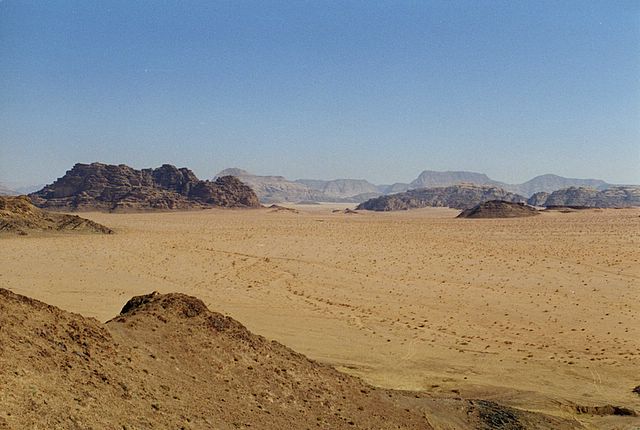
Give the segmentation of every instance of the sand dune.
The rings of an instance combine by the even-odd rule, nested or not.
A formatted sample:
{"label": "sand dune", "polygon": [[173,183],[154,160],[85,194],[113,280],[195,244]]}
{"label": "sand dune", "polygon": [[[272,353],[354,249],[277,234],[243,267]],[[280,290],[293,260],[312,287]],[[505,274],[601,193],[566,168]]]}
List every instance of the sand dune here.
{"label": "sand dune", "polygon": [[593,210],[570,213],[552,212],[522,219],[455,220],[458,211],[440,208],[394,213],[362,213],[358,216],[340,216],[331,212],[339,206],[297,206],[299,213],[226,210],[176,213],[116,214],[90,213],[82,215],[114,229],[117,235],[70,237],[10,237],[2,239],[0,286],[103,321],[115,315],[128,297],[154,290],[165,292],[179,291],[201,297],[206,304],[243,322],[251,330],[380,387],[426,391],[433,396],[493,399],[508,405],[574,418],[594,428],[635,428],[638,418],[580,413],[580,407],[612,404],[640,411],[640,397],[632,391],[640,373],[640,264],[640,209]]}

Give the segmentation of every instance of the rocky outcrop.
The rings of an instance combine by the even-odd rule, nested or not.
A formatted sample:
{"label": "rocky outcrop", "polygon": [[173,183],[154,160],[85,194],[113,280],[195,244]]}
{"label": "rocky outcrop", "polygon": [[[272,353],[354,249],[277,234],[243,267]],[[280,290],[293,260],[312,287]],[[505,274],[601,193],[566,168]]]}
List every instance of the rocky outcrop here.
{"label": "rocky outcrop", "polygon": [[534,216],[540,213],[534,208],[523,203],[515,203],[498,200],[492,200],[477,205],[472,208],[462,211],[458,216],[458,218],[513,218]]}
{"label": "rocky outcrop", "polygon": [[459,209],[467,209],[484,202],[492,200],[501,200],[509,202],[523,202],[527,200],[522,196],[508,192],[500,188],[489,186],[483,186],[468,184],[463,184],[447,187],[425,188],[391,195],[383,196],[369,200],[359,205],[357,209],[380,211],[389,211],[428,207],[449,207]]}
{"label": "rocky outcrop", "polygon": [[223,177],[213,182],[199,180],[191,170],[166,164],[156,169],[147,169],[137,170],[125,165],[110,165],[99,163],[77,164],[63,176],[50,185],[30,195],[31,200],[39,207],[57,210],[102,210],[113,211],[161,209],[166,210],[208,207],[259,207],[259,201],[250,187],[233,177]]}
{"label": "rocky outcrop", "polygon": [[541,194],[536,194],[529,199],[529,203],[539,206],[554,207],[585,207],[608,208],[635,207],[640,206],[640,186],[619,186],[610,188],[603,190],[597,190],[593,188],[579,187],[572,187],[556,191],[545,197]]}
{"label": "rocky outcrop", "polygon": [[533,194],[527,201],[528,204],[532,206],[544,206],[545,203],[549,195],[549,193],[542,191],[543,192],[538,192]]}
{"label": "rocky outcrop", "polygon": [[15,233],[21,235],[26,235],[30,232],[45,232],[49,231],[62,232],[67,231],[100,233],[109,234],[114,232],[111,229],[87,219],[78,216],[46,212],[34,206],[27,196],[4,197],[0,197],[0,233],[5,232]]}
{"label": "rocky outcrop", "polygon": [[188,197],[193,200],[209,205],[227,207],[261,207],[257,196],[251,188],[251,187],[245,184],[239,179],[233,176],[224,176],[217,178],[214,182],[208,181],[198,181],[190,190]]}

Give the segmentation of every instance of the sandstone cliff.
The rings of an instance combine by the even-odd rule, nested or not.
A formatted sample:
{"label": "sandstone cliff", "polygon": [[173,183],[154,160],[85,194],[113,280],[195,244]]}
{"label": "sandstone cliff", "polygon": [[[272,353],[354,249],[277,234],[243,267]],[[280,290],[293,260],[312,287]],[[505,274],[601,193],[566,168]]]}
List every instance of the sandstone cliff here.
{"label": "sandstone cliff", "polygon": [[253,190],[234,177],[219,177],[215,182],[199,180],[191,170],[166,164],[156,169],[147,169],[137,170],[125,165],[110,165],[99,163],[91,164],[77,164],[63,176],[50,185],[30,195],[31,200],[39,207],[57,210],[105,210],[109,211],[162,209],[166,210],[213,207],[259,207],[259,202]]}

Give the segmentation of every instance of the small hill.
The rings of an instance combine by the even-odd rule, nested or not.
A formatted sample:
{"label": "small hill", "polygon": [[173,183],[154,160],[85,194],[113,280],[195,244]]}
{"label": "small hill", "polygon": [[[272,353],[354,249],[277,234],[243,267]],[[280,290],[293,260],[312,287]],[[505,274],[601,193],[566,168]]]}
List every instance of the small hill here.
{"label": "small hill", "polygon": [[270,206],[269,205],[270,212],[282,212],[298,214],[300,212],[299,211],[293,208],[286,207],[274,204]]}
{"label": "small hill", "polygon": [[458,218],[507,218],[528,217],[538,215],[539,213],[536,209],[523,203],[515,203],[498,200],[492,200],[477,205],[472,208],[462,211],[458,216]]}
{"label": "small hill", "polygon": [[536,194],[529,199],[529,203],[540,206],[553,207],[585,207],[608,208],[636,207],[640,206],[640,186],[617,186],[602,190],[598,190],[594,188],[580,187],[572,187],[556,191],[548,195]]}
{"label": "small hill", "polygon": [[87,219],[77,216],[46,212],[33,205],[27,196],[5,196],[0,198],[0,232],[13,232],[18,234],[25,235],[29,232],[38,231],[67,231],[86,232],[110,234],[114,232],[111,229]]}
{"label": "small hill", "polygon": [[328,366],[311,360],[279,343],[254,334],[232,318],[211,311],[197,298],[178,293],[138,295],[127,302],[118,316],[104,324],[0,288],[0,386],[4,395],[0,396],[0,429],[62,428],[66,429],[113,428],[222,429],[255,428],[267,430],[320,428],[325,429],[432,429],[431,420],[459,430],[486,428],[564,430],[585,428],[573,419],[553,417],[503,406],[490,401],[455,398],[434,398],[425,393],[387,390],[375,388],[354,377],[343,374]]}
{"label": "small hill", "polygon": [[201,300],[181,294],[151,294],[134,298],[125,305],[120,315],[105,324],[0,289],[0,385],[8,396],[0,396],[0,410],[11,412],[0,416],[0,428],[22,429],[39,428],[204,428],[226,429],[247,428],[272,429],[299,428],[364,429],[431,429],[429,423],[420,411],[409,411],[397,404],[399,396],[375,389],[352,377],[339,373],[330,367],[310,360],[282,345],[253,334],[237,321],[209,310]]}
{"label": "small hill", "polygon": [[68,211],[83,210],[104,210],[108,211],[149,210],[159,209],[166,210],[217,207],[260,207],[258,199],[252,189],[233,176],[220,177],[215,182],[199,180],[191,170],[166,164],[158,168],[137,170],[125,165],[109,165],[100,163],[84,164],[78,163],[62,177],[38,191],[29,195],[34,204],[43,208]]}
{"label": "small hill", "polygon": [[407,192],[383,196],[369,200],[359,205],[356,209],[360,210],[389,211],[428,207],[449,207],[459,209],[467,209],[484,202],[492,200],[501,200],[511,202],[526,202],[524,197],[493,186],[484,186],[469,184],[462,184],[446,187],[427,188],[407,191]]}

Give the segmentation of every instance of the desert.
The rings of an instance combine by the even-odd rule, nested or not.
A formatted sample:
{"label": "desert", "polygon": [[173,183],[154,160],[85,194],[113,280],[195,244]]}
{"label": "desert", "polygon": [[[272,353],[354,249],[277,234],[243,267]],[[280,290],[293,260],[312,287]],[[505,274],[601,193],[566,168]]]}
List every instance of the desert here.
{"label": "desert", "polygon": [[0,394],[0,430],[352,430],[640,430],[640,95],[640,1],[255,1],[0,1]]}
{"label": "desert", "polygon": [[[358,216],[347,215],[348,204],[283,205],[296,211],[265,209],[210,209],[181,212],[117,213],[83,212],[82,216],[113,229],[114,235],[87,235],[45,233],[26,236],[3,235],[0,259],[0,287],[102,322],[113,319],[131,297],[153,292],[185,294],[199,298],[211,309],[241,322],[250,330],[375,387],[423,393],[433,399],[480,399],[573,422],[577,428],[636,428],[640,418],[626,415],[640,410],[640,397],[632,391],[639,385],[640,305],[639,279],[640,209],[587,209],[573,212],[543,211],[536,217],[500,219],[457,219],[458,209],[429,208],[395,212],[357,211]],[[433,428],[457,428],[441,406],[426,409]]]}

